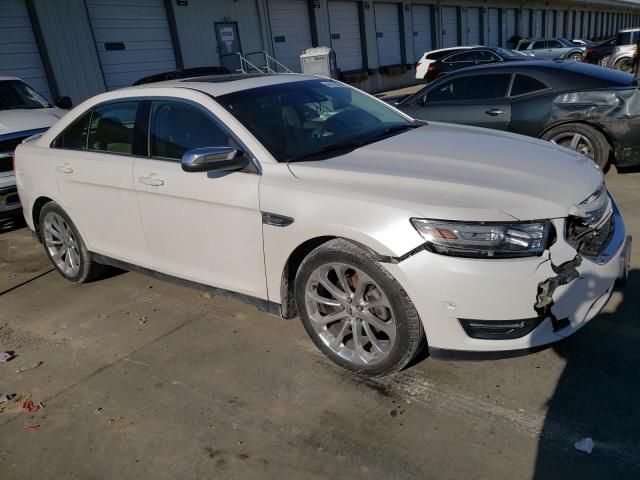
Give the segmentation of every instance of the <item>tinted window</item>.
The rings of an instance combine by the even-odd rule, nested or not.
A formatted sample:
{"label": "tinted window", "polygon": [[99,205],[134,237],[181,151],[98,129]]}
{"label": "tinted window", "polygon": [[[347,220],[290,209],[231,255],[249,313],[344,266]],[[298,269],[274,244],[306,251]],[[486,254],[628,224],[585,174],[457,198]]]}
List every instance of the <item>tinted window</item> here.
{"label": "tinted window", "polygon": [[185,152],[194,148],[228,146],[236,146],[227,133],[205,112],[195,107],[178,102],[168,101],[154,101],[151,117],[151,136],[150,140],[151,156],[169,159],[180,160]]}
{"label": "tinted window", "polygon": [[545,48],[563,48],[564,46],[561,42],[553,40],[547,42],[547,47]]}
{"label": "tinted window", "polygon": [[622,32],[618,33],[616,40],[616,45],[630,45],[636,43],[638,39],[638,35],[640,32],[636,31],[629,31],[627,32]]}
{"label": "tinted window", "polygon": [[517,50],[524,50],[528,48],[531,43],[532,42],[525,42],[518,43]]}
{"label": "tinted window", "polygon": [[427,94],[427,102],[454,101],[477,100],[500,98],[505,97],[510,82],[511,74],[492,74],[490,75],[478,75],[462,77],[445,82]]}
{"label": "tinted window", "polygon": [[437,60],[438,60],[446,56],[461,51],[458,49],[452,49],[454,50],[449,50],[432,52],[426,55],[426,59]]}
{"label": "tinted window", "polygon": [[514,80],[511,91],[511,96],[521,95],[543,90],[547,89],[547,85],[536,79],[527,75],[517,74]]}
{"label": "tinted window", "polygon": [[87,145],[87,137],[89,129],[89,124],[92,112],[88,112],[75,121],[70,125],[58,136],[54,142],[54,147],[61,148],[79,150],[85,150]]}
{"label": "tinted window", "polygon": [[536,41],[538,42],[534,42],[531,48],[534,49],[542,49],[547,48],[546,46],[547,42],[543,41]]}
{"label": "tinted window", "polygon": [[90,150],[114,153],[118,153],[131,154],[133,150],[133,136],[136,116],[139,102],[135,101],[112,103],[96,108],[92,114],[89,133],[88,148]]}
{"label": "tinted window", "polygon": [[491,52],[487,50],[483,50],[481,51],[477,51],[477,60],[483,62],[499,61],[500,59],[498,56]]}
{"label": "tinted window", "polygon": [[457,62],[463,62],[476,61],[478,56],[476,51],[469,51],[468,52],[464,52],[453,55],[444,61],[452,63]]}

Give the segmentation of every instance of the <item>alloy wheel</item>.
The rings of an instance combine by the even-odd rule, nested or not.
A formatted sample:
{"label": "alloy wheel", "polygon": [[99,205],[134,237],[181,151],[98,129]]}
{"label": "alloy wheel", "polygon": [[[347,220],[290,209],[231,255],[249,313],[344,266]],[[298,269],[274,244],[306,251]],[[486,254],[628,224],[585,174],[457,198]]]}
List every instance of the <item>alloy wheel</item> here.
{"label": "alloy wheel", "polygon": [[396,323],[390,303],[385,293],[375,281],[360,269],[343,263],[331,263],[320,266],[312,272],[307,282],[305,290],[305,302],[311,325],[321,341],[340,357],[356,365],[372,365],[384,360],[392,350],[396,339]]}
{"label": "alloy wheel", "polygon": [[594,159],[594,154],[595,150],[591,141],[584,135],[574,132],[567,132],[565,133],[561,133],[550,139],[551,142],[556,144],[576,151],[589,158]]}
{"label": "alloy wheel", "polygon": [[44,238],[45,246],[52,260],[60,271],[64,273],[67,277],[75,277],[80,272],[80,249],[74,233],[71,227],[63,217],[57,213],[53,212],[48,212],[44,219]]}

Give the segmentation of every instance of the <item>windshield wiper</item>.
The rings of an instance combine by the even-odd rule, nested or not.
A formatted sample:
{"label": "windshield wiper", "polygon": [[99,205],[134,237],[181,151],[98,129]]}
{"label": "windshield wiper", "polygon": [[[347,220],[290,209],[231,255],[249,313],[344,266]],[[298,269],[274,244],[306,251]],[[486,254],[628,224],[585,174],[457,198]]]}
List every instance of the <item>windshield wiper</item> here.
{"label": "windshield wiper", "polygon": [[322,157],[329,154],[341,151],[351,151],[362,146],[361,142],[350,141],[346,142],[338,143],[324,147],[317,151],[306,154],[293,157],[286,160],[288,162],[296,162],[300,161],[309,160],[316,157]]}
{"label": "windshield wiper", "polygon": [[424,125],[419,123],[411,123],[409,124],[396,125],[388,127],[383,130],[376,133],[368,137],[363,141],[361,142],[361,146],[376,142],[383,139],[404,131],[417,128]]}

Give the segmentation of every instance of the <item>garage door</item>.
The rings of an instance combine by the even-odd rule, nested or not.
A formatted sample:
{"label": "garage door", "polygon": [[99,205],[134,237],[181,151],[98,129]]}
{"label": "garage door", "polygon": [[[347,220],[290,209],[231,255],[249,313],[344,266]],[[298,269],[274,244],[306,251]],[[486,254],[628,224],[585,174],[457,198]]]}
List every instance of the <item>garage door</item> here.
{"label": "garage door", "polygon": [[467,45],[477,45],[481,44],[481,20],[480,9],[475,7],[467,7],[466,10],[467,38]]}
{"label": "garage door", "polygon": [[357,2],[331,1],[328,4],[331,39],[331,46],[335,50],[337,66],[341,71],[359,70],[363,68],[362,57],[362,48],[358,7]]}
{"label": "garage door", "polygon": [[311,27],[307,0],[269,0],[268,4],[274,54],[276,59],[292,71],[300,72],[300,54],[305,50],[312,47]]}
{"label": "garage door", "polygon": [[535,10],[534,14],[533,31],[533,35],[534,37],[539,38],[543,37],[543,11],[541,10]]}
{"label": "garage door", "polygon": [[382,3],[375,3],[375,20],[379,65],[382,66],[397,65],[402,63],[398,4]]}
{"label": "garage door", "polygon": [[506,42],[508,42],[507,46],[511,48],[515,46],[512,41],[513,37],[517,36],[517,17],[515,9],[510,8],[506,10]]}
{"label": "garage door", "polygon": [[2,0],[0,4],[0,30],[2,34],[0,38],[0,75],[15,76],[20,77],[47,98],[52,99],[42,62],[33,32],[27,9],[24,0]]}
{"label": "garage door", "polygon": [[488,8],[488,45],[494,47],[500,46],[500,33],[499,10],[496,8]]}
{"label": "garage door", "polygon": [[432,49],[432,30],[431,7],[423,5],[412,5],[412,19],[415,61],[418,61],[424,53]]}
{"label": "garage door", "polygon": [[548,38],[552,38],[554,35],[553,27],[554,25],[554,12],[551,10],[547,10],[549,11],[545,11],[545,23],[544,21],[545,27],[545,36]]}
{"label": "garage door", "polygon": [[441,9],[442,22],[441,20],[442,30],[442,48],[457,46],[458,44],[458,28],[457,7],[442,6]]}
{"label": "garage door", "polygon": [[522,31],[521,36],[524,37],[531,37],[531,10],[527,9],[523,9],[525,10],[522,10],[522,20],[521,18]]}
{"label": "garage door", "polygon": [[565,12],[563,11],[557,11],[556,14],[556,31],[555,36],[558,37],[564,37],[565,35]]}
{"label": "garage door", "polygon": [[177,68],[163,0],[134,0],[127,2],[116,0],[86,0],[87,7],[106,84],[108,90],[129,86],[141,77]]}

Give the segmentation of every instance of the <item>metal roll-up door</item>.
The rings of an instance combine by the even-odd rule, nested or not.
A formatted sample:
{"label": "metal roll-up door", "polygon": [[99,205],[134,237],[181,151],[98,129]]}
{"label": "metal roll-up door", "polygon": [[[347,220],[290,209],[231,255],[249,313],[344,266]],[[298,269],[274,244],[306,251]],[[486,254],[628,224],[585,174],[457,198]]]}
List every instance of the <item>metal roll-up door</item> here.
{"label": "metal roll-up door", "polygon": [[443,6],[441,9],[442,41],[442,47],[444,48],[456,46],[458,45],[458,11],[457,7]]}
{"label": "metal roll-up door", "polygon": [[495,8],[488,8],[488,45],[494,47],[500,46],[500,30],[499,13],[499,9]]}
{"label": "metal roll-up door", "polygon": [[479,45],[481,42],[481,21],[480,8],[473,7],[469,7],[466,9],[467,29],[467,45]]}
{"label": "metal roll-up door", "polygon": [[511,48],[515,47],[512,40],[513,37],[517,36],[517,19],[516,10],[512,8],[506,9],[506,38],[507,46]]}
{"label": "metal roll-up door", "polygon": [[521,27],[521,37],[531,37],[531,10],[527,9],[522,10]]}
{"label": "metal roll-up door", "polygon": [[547,38],[550,38],[554,36],[554,16],[555,12],[551,10],[549,10],[545,12],[545,26],[546,34],[545,34]]}
{"label": "metal roll-up door", "polygon": [[583,13],[585,12],[577,11],[579,12],[576,12],[575,28],[574,35],[576,38],[582,38],[583,36],[584,17]]}
{"label": "metal roll-up door", "polygon": [[432,28],[431,7],[426,5],[412,5],[412,21],[413,33],[414,55],[416,61],[420,60],[425,52],[432,50]]}
{"label": "metal roll-up door", "polygon": [[375,3],[375,16],[376,36],[378,51],[378,58],[380,66],[398,65],[402,63],[400,30],[398,4],[388,3]]}
{"label": "metal roll-up door", "polygon": [[589,30],[588,34],[589,38],[593,38],[596,36],[595,21],[595,16],[596,18],[595,12],[591,11],[590,13],[589,11]]}
{"label": "metal roll-up door", "polygon": [[309,15],[308,4],[307,0],[268,0],[269,17],[272,37],[274,56],[278,61],[294,72],[301,72],[300,56],[303,51],[312,47],[311,25]]}
{"label": "metal roll-up door", "polygon": [[52,99],[42,61],[33,31],[27,8],[24,0],[5,0],[0,3],[0,29],[3,33],[0,37],[0,75],[19,77],[46,97]]}
{"label": "metal roll-up door", "polygon": [[152,74],[175,69],[176,65],[172,41],[163,0],[134,0],[124,3],[118,0],[86,0],[87,7],[99,57],[105,79],[106,87],[110,90],[128,86],[141,78]]}
{"label": "metal roll-up door", "polygon": [[535,10],[534,14],[533,31],[533,36],[537,38],[539,38],[543,36],[543,11],[541,10]]}
{"label": "metal roll-up door", "polygon": [[573,22],[573,12],[571,11],[567,11],[566,14],[566,22],[565,37],[568,38],[573,38],[573,33],[574,29]]}
{"label": "metal roll-up door", "polygon": [[565,12],[563,11],[557,11],[556,14],[556,27],[555,36],[558,37],[564,37],[565,33],[564,23],[565,21]]}
{"label": "metal roll-up door", "polygon": [[336,59],[337,67],[342,71],[362,70],[363,65],[362,47],[358,6],[357,2],[349,1],[328,1],[329,22],[331,37],[331,45],[336,54]]}

